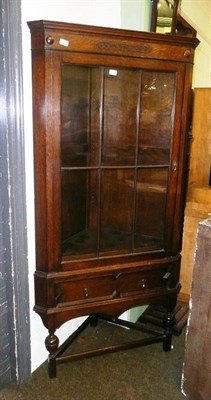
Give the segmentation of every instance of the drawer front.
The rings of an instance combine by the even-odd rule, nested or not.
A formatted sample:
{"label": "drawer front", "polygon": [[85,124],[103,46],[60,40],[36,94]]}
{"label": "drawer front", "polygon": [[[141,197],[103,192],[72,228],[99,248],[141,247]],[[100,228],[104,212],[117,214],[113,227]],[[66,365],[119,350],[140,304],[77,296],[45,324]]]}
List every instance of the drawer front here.
{"label": "drawer front", "polygon": [[76,277],[68,278],[64,281],[59,282],[55,282],[54,286],[55,300],[55,304],[58,306],[64,306],[64,303],[70,304],[71,303],[99,301],[118,298],[135,295],[144,291],[170,286],[171,284],[171,267],[164,267],[148,271],[126,272],[121,272],[114,274],[108,273],[98,277],[89,277],[81,279]]}

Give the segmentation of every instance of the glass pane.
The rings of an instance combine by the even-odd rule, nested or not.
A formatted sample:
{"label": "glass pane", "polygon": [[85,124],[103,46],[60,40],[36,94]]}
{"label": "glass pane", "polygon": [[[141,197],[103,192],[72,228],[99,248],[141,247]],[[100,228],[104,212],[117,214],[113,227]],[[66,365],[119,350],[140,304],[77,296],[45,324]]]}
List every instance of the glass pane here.
{"label": "glass pane", "polygon": [[64,256],[70,255],[75,256],[79,255],[96,256],[97,248],[97,235],[98,217],[97,213],[98,205],[98,176],[96,171],[77,170],[62,170],[62,252]]}
{"label": "glass pane", "polygon": [[155,72],[145,71],[142,73],[141,96],[140,129],[139,132],[139,164],[144,165],[164,165],[169,164],[171,142],[173,127],[173,118],[175,110],[174,94],[175,88],[175,73]]}
{"label": "glass pane", "polygon": [[136,208],[135,229],[134,246],[136,249],[145,247],[155,249],[163,248],[164,244],[165,225],[166,201],[168,178],[168,168],[139,168],[137,173],[136,192]]}
{"label": "glass pane", "polygon": [[67,259],[83,259],[162,249],[164,246],[168,174],[173,126],[175,73],[171,73],[112,68],[75,66],[64,64],[62,68],[61,129],[61,166],[62,256]]}
{"label": "glass pane", "polygon": [[131,251],[132,230],[133,218],[134,181],[134,171],[125,169],[115,169],[113,170],[104,170],[102,173],[101,200],[101,219],[100,242],[100,251],[103,252],[119,250],[123,250],[127,252]]}
{"label": "glass pane", "polygon": [[94,165],[98,162],[99,154],[99,136],[100,118],[99,114],[100,100],[100,81],[101,72],[100,68],[93,68],[78,66],[72,66],[64,64],[62,67],[62,90],[61,113],[61,154],[62,166],[79,166]]}
{"label": "glass pane", "polygon": [[132,70],[114,69],[105,69],[104,80],[104,94],[103,103],[104,107],[103,126],[103,138],[102,159],[104,165],[134,165],[136,152],[137,122],[137,112],[139,93],[139,71]]}

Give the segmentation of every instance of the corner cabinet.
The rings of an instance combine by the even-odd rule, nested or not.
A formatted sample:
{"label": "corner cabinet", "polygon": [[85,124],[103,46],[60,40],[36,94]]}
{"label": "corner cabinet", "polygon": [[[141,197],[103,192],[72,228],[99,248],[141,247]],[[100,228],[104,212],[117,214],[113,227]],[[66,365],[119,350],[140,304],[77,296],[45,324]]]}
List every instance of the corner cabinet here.
{"label": "corner cabinet", "polygon": [[119,315],[128,309],[145,304],[160,304],[166,306],[167,311],[163,334],[153,341],[163,340],[164,351],[171,349],[171,329],[173,322],[173,312],[180,287],[179,283],[187,136],[189,117],[189,108],[194,49],[199,41],[195,38],[159,34],[46,21],[28,22],[31,32],[32,46],[35,186],[36,231],[35,311],[40,315],[49,333],[46,339],[46,346],[49,351],[49,377],[56,376],[56,366],[59,356],[58,339],[54,331],[65,322],[76,317],[89,315],[93,324],[101,316],[117,323]]}

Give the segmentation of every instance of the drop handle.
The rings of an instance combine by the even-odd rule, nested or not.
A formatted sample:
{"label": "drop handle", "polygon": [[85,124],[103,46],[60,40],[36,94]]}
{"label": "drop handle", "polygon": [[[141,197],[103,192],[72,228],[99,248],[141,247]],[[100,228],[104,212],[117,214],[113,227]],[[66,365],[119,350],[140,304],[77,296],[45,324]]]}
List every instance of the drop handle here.
{"label": "drop handle", "polygon": [[176,160],[174,160],[172,166],[172,171],[175,171],[175,173],[178,169],[178,164]]}
{"label": "drop handle", "polygon": [[147,280],[144,278],[139,281],[139,285],[140,285],[142,289],[145,289],[147,285]]}
{"label": "drop handle", "polygon": [[84,289],[84,298],[88,298],[89,296],[89,290],[86,286]]}

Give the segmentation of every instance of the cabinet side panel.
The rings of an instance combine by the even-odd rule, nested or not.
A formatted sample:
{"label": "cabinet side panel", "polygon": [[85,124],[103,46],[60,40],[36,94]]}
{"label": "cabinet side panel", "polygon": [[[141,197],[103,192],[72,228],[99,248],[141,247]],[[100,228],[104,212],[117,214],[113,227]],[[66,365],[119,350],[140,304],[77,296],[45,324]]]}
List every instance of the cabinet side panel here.
{"label": "cabinet side panel", "polygon": [[185,75],[183,94],[183,100],[182,113],[180,133],[179,156],[179,163],[180,167],[179,169],[177,185],[176,204],[175,212],[174,217],[174,226],[178,227],[174,230],[173,246],[173,250],[176,253],[181,250],[182,244],[182,234],[184,218],[184,206],[186,191],[187,182],[188,162],[188,133],[190,128],[191,120],[190,122],[191,106],[191,92],[192,72],[192,68],[193,68],[191,64],[186,64]]}
{"label": "cabinet side panel", "polygon": [[35,199],[35,213],[36,235],[36,261],[37,269],[44,270],[47,265],[47,248],[46,250],[47,235],[46,190],[46,146],[45,123],[45,101],[44,97],[45,89],[45,64],[44,53],[35,51],[32,55],[33,89],[33,118],[34,140],[34,155]]}

